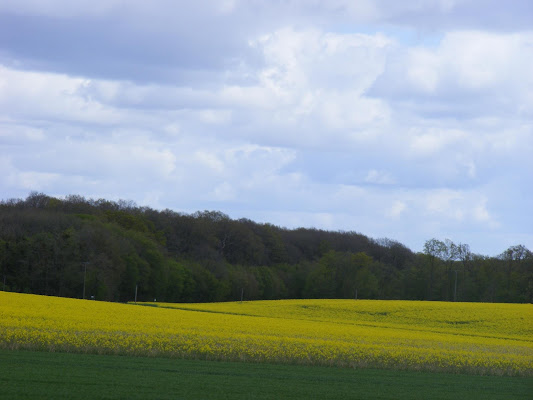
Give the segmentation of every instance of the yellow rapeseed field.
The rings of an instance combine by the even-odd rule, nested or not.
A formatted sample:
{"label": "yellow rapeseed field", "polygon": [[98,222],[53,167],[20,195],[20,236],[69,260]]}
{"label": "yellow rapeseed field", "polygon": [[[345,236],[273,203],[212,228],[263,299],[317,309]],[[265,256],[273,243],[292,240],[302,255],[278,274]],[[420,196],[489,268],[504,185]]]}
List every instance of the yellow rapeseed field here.
{"label": "yellow rapeseed field", "polygon": [[111,303],[0,292],[0,346],[4,348],[119,354],[145,355],[222,360],[243,360],[255,362],[277,362],[301,364],[389,368],[489,374],[533,375],[533,305],[521,304],[450,303],[438,302],[347,300],[288,300],[233,303],[187,304],[145,303],[141,305]]}

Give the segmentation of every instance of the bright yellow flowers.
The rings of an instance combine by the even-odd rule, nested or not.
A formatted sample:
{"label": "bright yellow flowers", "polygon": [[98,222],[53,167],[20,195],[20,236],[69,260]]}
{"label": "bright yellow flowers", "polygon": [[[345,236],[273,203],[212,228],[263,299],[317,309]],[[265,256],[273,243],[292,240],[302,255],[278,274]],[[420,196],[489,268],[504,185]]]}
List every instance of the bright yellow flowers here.
{"label": "bright yellow flowers", "polygon": [[23,348],[64,351],[148,355],[210,359],[260,361],[362,367],[380,367],[488,374],[533,375],[533,304],[501,304],[347,300],[296,300],[198,304],[167,304],[155,303],[140,305],[110,303],[0,292],[0,346],[7,348]]}

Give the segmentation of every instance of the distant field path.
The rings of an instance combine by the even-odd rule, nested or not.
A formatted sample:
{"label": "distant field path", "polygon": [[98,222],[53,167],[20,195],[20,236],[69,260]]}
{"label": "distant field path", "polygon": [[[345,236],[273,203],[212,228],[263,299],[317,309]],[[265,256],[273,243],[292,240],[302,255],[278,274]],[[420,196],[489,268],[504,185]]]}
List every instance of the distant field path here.
{"label": "distant field path", "polygon": [[533,375],[533,304],[448,303],[438,302],[350,300],[291,300],[198,304],[145,303],[136,305],[100,302],[0,292],[0,346],[9,349],[34,349],[88,353],[142,355],[215,360],[267,362],[313,365],[330,365],[363,368],[368,367],[500,375]]}

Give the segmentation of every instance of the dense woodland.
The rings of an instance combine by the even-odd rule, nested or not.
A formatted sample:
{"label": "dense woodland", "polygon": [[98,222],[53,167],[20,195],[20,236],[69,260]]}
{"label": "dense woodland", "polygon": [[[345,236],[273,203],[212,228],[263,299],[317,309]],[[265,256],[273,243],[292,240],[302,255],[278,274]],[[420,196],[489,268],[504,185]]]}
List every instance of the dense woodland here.
{"label": "dense woodland", "polygon": [[125,201],[92,200],[75,195],[60,199],[33,192],[27,198],[0,201],[0,290],[69,297],[114,301],[137,301],[194,302],[295,298],[338,298],[508,302],[533,302],[533,253],[522,245],[511,246],[497,257],[488,257],[471,253],[468,244],[456,244],[448,240],[431,239],[426,242],[422,253],[415,253],[399,242],[388,239],[372,239],[355,232],[336,232],[304,228],[288,229],[268,224],[259,224],[247,219],[233,220],[221,212],[207,211],[185,214],[167,210],[160,211]]}

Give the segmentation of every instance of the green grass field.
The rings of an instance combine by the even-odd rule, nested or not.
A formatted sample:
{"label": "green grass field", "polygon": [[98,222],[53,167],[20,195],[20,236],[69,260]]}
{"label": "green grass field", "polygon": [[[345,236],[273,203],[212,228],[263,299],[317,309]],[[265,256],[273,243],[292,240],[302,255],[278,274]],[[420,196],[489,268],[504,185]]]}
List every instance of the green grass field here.
{"label": "green grass field", "polygon": [[531,399],[533,391],[533,378],[524,377],[475,376],[384,370],[361,370],[320,367],[311,367],[265,364],[216,362],[155,358],[0,350],[0,399],[250,399],[470,399],[506,399]]}

